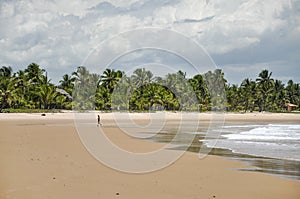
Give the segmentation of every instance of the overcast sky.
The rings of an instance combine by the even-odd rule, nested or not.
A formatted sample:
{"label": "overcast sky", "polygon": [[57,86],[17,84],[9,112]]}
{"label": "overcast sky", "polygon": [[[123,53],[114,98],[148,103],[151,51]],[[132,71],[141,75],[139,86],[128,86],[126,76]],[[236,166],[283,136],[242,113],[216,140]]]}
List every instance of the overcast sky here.
{"label": "overcast sky", "polygon": [[[149,27],[153,27],[175,31],[196,42],[206,50],[216,65],[224,71],[226,79],[231,83],[240,83],[244,78],[249,77],[255,80],[260,70],[267,69],[273,72],[273,78],[278,78],[285,82],[290,79],[300,83],[300,0],[106,0],[92,0],[88,1],[80,0],[30,0],[0,0],[0,64],[6,66],[12,66],[14,71],[27,67],[30,63],[35,62],[48,71],[48,74],[55,84],[66,73],[70,73],[83,63],[88,54],[102,42],[122,32]],[[136,60],[132,60],[133,65],[137,59],[141,66],[144,59],[150,56],[139,56]],[[121,50],[124,42],[118,40],[115,45],[116,49]],[[168,63],[176,65],[177,59],[169,55]],[[178,40],[177,48],[185,48]],[[182,65],[183,72],[186,66]],[[136,57],[131,54],[131,58]]]}

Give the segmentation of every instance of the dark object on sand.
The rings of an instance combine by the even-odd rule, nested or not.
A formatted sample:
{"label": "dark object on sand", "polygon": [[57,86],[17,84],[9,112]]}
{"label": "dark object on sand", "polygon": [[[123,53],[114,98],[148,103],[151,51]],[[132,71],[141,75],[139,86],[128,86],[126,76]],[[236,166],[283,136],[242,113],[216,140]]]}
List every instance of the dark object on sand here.
{"label": "dark object on sand", "polygon": [[41,116],[46,116],[46,114],[44,113],[42,113]]}
{"label": "dark object on sand", "polygon": [[100,116],[99,114],[97,117],[97,126],[100,126],[98,125],[102,126]]}

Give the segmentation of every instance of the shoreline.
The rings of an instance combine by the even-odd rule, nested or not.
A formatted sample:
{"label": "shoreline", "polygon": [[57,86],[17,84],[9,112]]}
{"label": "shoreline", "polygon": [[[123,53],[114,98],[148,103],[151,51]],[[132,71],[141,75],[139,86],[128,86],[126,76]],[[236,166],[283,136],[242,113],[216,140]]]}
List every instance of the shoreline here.
{"label": "shoreline", "polygon": [[[198,155],[189,151],[171,165],[158,171],[145,174],[127,174],[113,170],[96,161],[84,148],[76,132],[73,121],[73,113],[63,113],[47,114],[43,117],[39,114],[27,115],[18,113],[17,115],[6,115],[0,114],[0,125],[1,129],[0,138],[0,155],[1,159],[0,170],[4,179],[0,182],[0,195],[4,198],[37,198],[37,193],[42,193],[46,196],[57,198],[80,198],[84,197],[91,198],[113,198],[117,197],[128,198],[216,198],[262,198],[279,198],[283,195],[289,198],[297,198],[300,193],[299,189],[300,181],[285,179],[276,176],[258,172],[250,172],[246,170],[254,168],[239,160],[235,160],[222,156],[208,155],[203,159],[199,159]],[[161,147],[163,143],[150,142],[146,140],[134,139],[126,135],[120,134],[119,130],[112,125],[112,113],[102,113],[101,117],[104,123],[103,129],[107,135],[120,147],[130,151],[152,151]],[[259,121],[267,123],[271,121],[282,122],[291,122],[299,121],[300,114],[287,119],[285,115],[263,114],[259,115],[245,114],[238,115],[234,114],[227,114],[224,122],[235,123]],[[172,113],[167,115],[171,126],[178,121],[179,117],[177,113]],[[134,119],[147,123],[149,118],[144,114],[134,113]],[[200,116],[206,125],[212,115],[205,113]]]}
{"label": "shoreline", "polygon": [[45,119],[74,119],[75,114],[89,114],[87,115],[96,114],[94,115],[101,114],[101,119],[108,120],[113,120],[115,114],[122,115],[128,115],[135,120],[142,120],[149,119],[153,115],[158,114],[162,115],[166,119],[170,119],[177,120],[181,119],[181,116],[186,116],[191,115],[198,116],[200,120],[206,121],[207,120],[211,120],[214,115],[218,116],[228,122],[232,121],[236,122],[237,121],[271,121],[296,121],[300,122],[300,113],[278,113],[264,112],[242,113],[226,112],[222,113],[208,112],[201,113],[195,112],[164,112],[138,113],[116,112],[109,112],[93,111],[86,113],[81,113],[70,111],[58,113],[43,113],[46,115],[42,117],[42,113],[0,113],[0,120],[20,120]]}

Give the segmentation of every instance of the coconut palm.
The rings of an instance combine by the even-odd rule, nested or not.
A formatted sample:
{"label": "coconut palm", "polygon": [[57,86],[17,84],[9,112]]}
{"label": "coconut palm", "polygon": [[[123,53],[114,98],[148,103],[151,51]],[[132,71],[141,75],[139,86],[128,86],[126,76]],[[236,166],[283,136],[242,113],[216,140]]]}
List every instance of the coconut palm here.
{"label": "coconut palm", "polygon": [[234,84],[232,85],[227,85],[225,86],[226,90],[227,106],[227,110],[232,111],[236,111],[240,110],[241,104],[241,89],[237,86],[239,85]]}
{"label": "coconut palm", "polygon": [[101,75],[101,81],[108,89],[110,93],[112,93],[114,89],[117,84],[117,83],[122,77],[122,72],[118,70],[118,71],[113,70],[115,69],[111,69],[107,68],[103,73],[103,75]]}
{"label": "coconut palm", "polygon": [[[123,74],[120,70],[116,71],[112,69],[107,68],[100,77],[100,83],[97,88],[96,95],[96,103],[97,109],[101,109],[110,110],[112,109],[112,102],[111,97],[113,93],[115,93],[119,94],[119,92],[114,92],[118,83],[122,78]],[[119,100],[115,99],[118,98],[119,99],[123,97],[114,95],[114,103],[117,103],[114,108],[119,109],[120,103],[122,104]],[[119,89],[121,88],[119,85]]]}
{"label": "coconut palm", "polygon": [[293,82],[293,80],[289,80],[287,84],[286,91],[287,97],[287,101],[291,103],[299,105],[300,103],[300,88],[299,84]]}
{"label": "coconut palm", "polygon": [[73,92],[73,96],[74,102],[73,100],[74,107],[75,109],[84,111],[85,110],[91,110],[95,109],[95,97],[96,91],[100,81],[100,76],[96,74],[90,74],[86,67],[82,66],[81,66],[79,67],[78,67],[76,72],[73,72],[73,76],[75,79],[75,84]]}
{"label": "coconut palm", "polygon": [[17,71],[19,72],[14,73],[13,78],[10,80],[13,81],[15,86],[14,91],[13,91],[16,103],[15,104],[15,108],[25,108],[27,104],[26,96],[27,97],[29,97],[26,92],[29,88],[29,83],[26,79],[25,76],[25,72],[22,70]]}
{"label": "coconut palm", "polygon": [[133,93],[134,93],[135,89],[133,81],[131,77],[126,76],[126,74],[122,74],[122,78],[120,79],[115,87],[113,92],[111,95],[111,104],[113,109],[118,110],[128,110],[130,109],[129,104],[130,98]]}
{"label": "coconut palm", "polygon": [[10,107],[12,99],[12,96],[11,96],[13,89],[13,85],[11,81],[12,75],[12,68],[10,67],[2,66],[2,68],[0,68],[0,110],[4,109],[2,108],[6,108]]}
{"label": "coconut palm", "polygon": [[24,72],[25,72],[25,76],[27,80],[34,84],[38,84],[41,81],[43,74],[45,71],[44,69],[40,69],[40,66],[38,64],[34,63],[33,63],[29,65],[28,65]]}
{"label": "coconut palm", "polygon": [[152,82],[154,80],[153,75],[154,74],[150,71],[144,69],[146,68],[141,68],[143,69],[137,69],[134,71],[132,76],[131,77],[135,87],[138,88],[139,88],[139,87]]}
{"label": "coconut palm", "polygon": [[210,96],[212,107],[212,108],[222,110],[226,109],[225,108],[226,100],[225,85],[227,81],[224,77],[224,74],[221,69],[217,69],[213,72],[209,71],[203,75],[206,82],[207,86]]}
{"label": "coconut palm", "polygon": [[270,98],[271,98],[271,106],[272,110],[283,110],[286,100],[286,93],[284,85],[281,80],[275,80],[272,94]]}
{"label": "coconut palm", "polygon": [[43,84],[39,86],[38,89],[39,90],[38,95],[40,97],[41,105],[42,105],[41,107],[45,109],[54,108],[54,105],[56,101],[56,97],[58,96],[58,92],[55,91],[55,86],[51,84]]}
{"label": "coconut palm", "polygon": [[[276,111],[283,110],[285,102],[300,105],[300,88],[299,84],[289,80],[286,86],[279,80],[272,80],[272,72],[265,70],[260,72],[255,82],[248,78],[244,79],[240,86],[227,84],[223,72],[219,69],[202,74],[195,74],[193,78],[188,79],[183,71],[179,71],[176,73],[168,74],[164,77],[154,77],[151,71],[148,71],[144,68],[136,69],[129,78],[123,72],[110,69],[106,69],[101,76],[89,72],[86,67],[80,66],[71,76],[66,74],[62,77],[57,88],[48,80],[46,71],[40,68],[38,64],[32,63],[24,70],[20,70],[13,74],[12,67],[2,66],[0,69],[0,109],[13,108],[43,108],[48,109],[52,107],[63,108],[71,108],[72,103],[81,110],[92,109],[96,106],[97,109],[108,110],[115,109],[148,110],[152,108],[157,109],[176,110],[180,109],[187,110],[195,110],[199,105],[207,110],[207,107],[217,108],[222,110],[225,99],[224,89],[226,90],[227,104],[227,109],[231,111],[248,110],[252,111],[257,109],[261,111],[268,110]],[[77,101],[71,103],[71,92]],[[194,95],[198,102],[192,101]]]}
{"label": "coconut palm", "polygon": [[142,86],[144,86],[151,83],[154,79],[153,77],[153,73],[151,71],[145,70],[145,68],[140,69],[140,68],[134,71],[132,76],[131,77],[131,81],[129,81],[133,84],[129,86],[136,90],[134,91],[137,98],[136,100],[132,100],[136,98],[133,95],[130,103],[132,108],[132,103],[135,102],[138,108],[139,109],[144,110],[147,105],[147,101],[143,98],[144,94],[147,90]]}
{"label": "coconut palm", "polygon": [[201,112],[203,106],[204,108],[205,106],[206,110],[209,102],[209,95],[208,91],[207,86],[204,79],[202,75],[198,74],[193,77],[194,78],[189,79],[189,82],[193,88],[194,92],[197,97],[200,109]]}
{"label": "coconut palm", "polygon": [[247,78],[245,79],[244,79],[240,87],[241,89],[241,97],[244,102],[244,111],[246,112],[251,105],[252,109],[251,111],[253,111],[254,105],[254,101],[256,89],[256,85],[255,82],[248,78]]}
{"label": "coconut palm", "polygon": [[33,64],[28,65],[26,69],[24,71],[24,75],[27,86],[25,92],[25,99],[27,103],[26,107],[27,106],[29,108],[41,108],[42,104],[41,103],[40,97],[38,93],[39,93],[39,87],[46,76],[44,75],[45,71],[44,69],[41,69],[39,65],[35,63],[31,63]]}
{"label": "coconut palm", "polygon": [[2,66],[0,69],[0,77],[3,78],[10,78],[12,75],[12,69],[9,65],[9,67],[5,66]]}
{"label": "coconut palm", "polygon": [[59,81],[60,85],[59,83],[58,88],[65,90],[65,91],[71,95],[74,87],[75,77],[73,77],[67,74],[66,73],[63,77],[63,79]]}
{"label": "coconut palm", "polygon": [[270,72],[267,70],[263,70],[260,74],[259,72],[259,76],[256,80],[260,94],[259,103],[260,101],[260,111],[264,111],[265,109],[268,96],[270,95],[273,89],[274,81],[271,77],[272,76],[272,72]]}

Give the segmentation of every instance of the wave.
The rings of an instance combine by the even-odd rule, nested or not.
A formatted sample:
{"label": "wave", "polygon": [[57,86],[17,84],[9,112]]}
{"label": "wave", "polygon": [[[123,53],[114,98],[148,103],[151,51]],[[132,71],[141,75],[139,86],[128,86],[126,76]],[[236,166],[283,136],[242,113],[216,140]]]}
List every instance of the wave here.
{"label": "wave", "polygon": [[300,160],[300,125],[294,124],[268,124],[266,125],[247,125],[243,126],[239,125],[235,126],[226,126],[226,132],[231,131],[231,133],[223,134],[217,141],[208,139],[202,140],[206,146],[213,148],[221,148],[230,150],[236,153],[246,154],[256,156],[284,159],[295,160]]}

